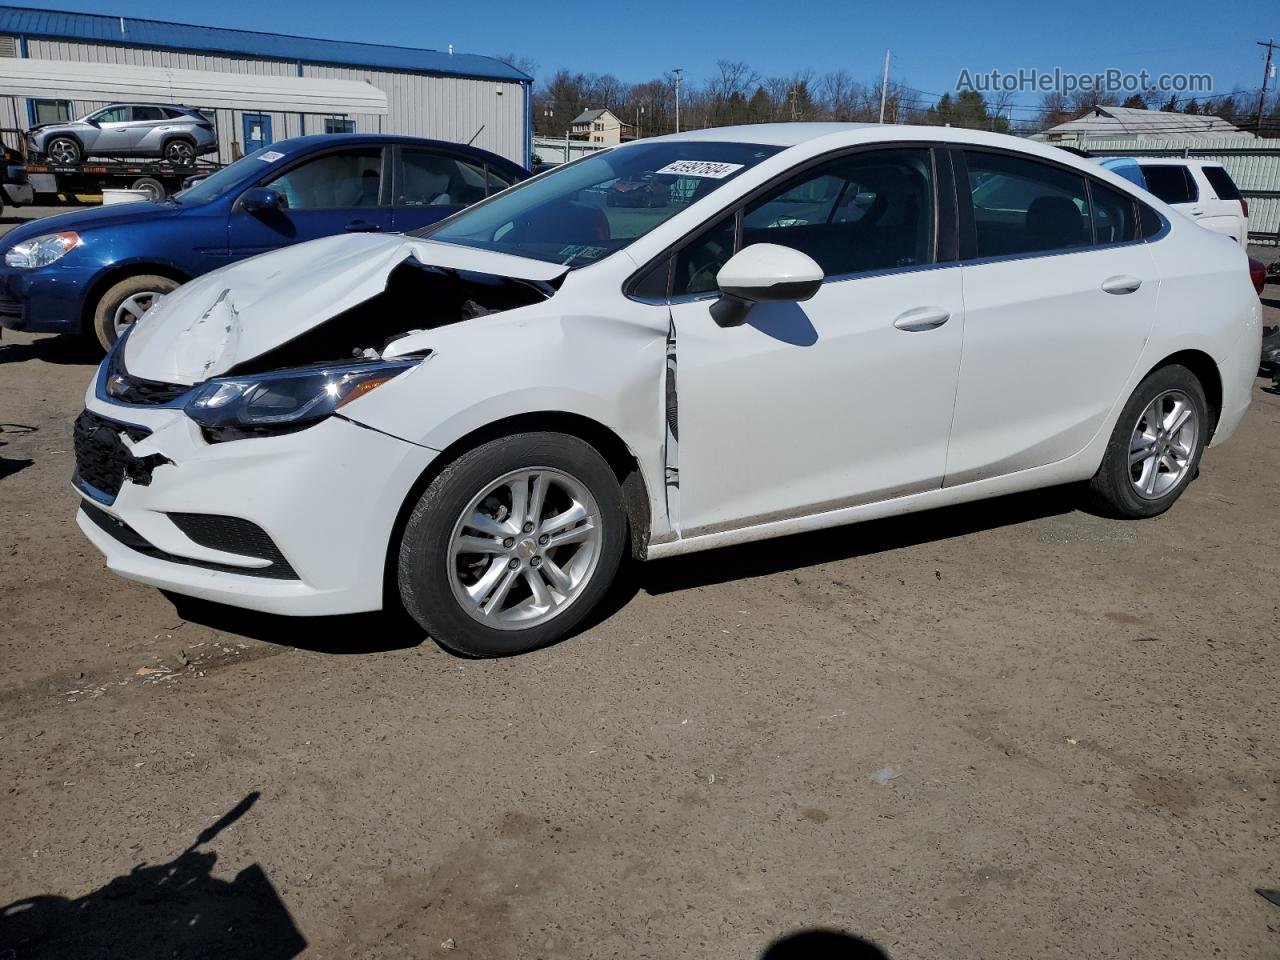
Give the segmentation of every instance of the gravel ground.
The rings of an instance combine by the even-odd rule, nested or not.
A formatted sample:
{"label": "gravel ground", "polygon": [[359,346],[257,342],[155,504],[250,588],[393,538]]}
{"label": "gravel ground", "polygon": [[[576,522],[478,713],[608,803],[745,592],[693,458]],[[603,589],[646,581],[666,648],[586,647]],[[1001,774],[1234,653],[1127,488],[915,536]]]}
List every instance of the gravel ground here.
{"label": "gravel ground", "polygon": [[846,931],[838,956],[873,958],[1280,957],[1280,910],[1253,890],[1280,887],[1280,442],[1280,397],[1262,388],[1235,439],[1205,456],[1202,476],[1165,517],[1130,524],[1075,511],[1070,493],[1052,491],[652,564],[635,571],[606,616],[568,642],[518,659],[476,662],[452,657],[393,617],[287,621],[183,602],[111,576],[75,527],[69,432],[94,361],[69,341],[7,334],[0,343],[0,493],[0,785],[0,958],[579,958],[776,958],[819,955],[769,944],[810,927]]}

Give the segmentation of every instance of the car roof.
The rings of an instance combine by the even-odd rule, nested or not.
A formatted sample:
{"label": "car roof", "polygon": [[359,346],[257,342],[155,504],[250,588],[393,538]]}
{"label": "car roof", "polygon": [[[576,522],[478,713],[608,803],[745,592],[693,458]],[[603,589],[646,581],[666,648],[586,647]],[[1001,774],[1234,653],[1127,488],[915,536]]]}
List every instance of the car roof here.
{"label": "car roof", "polygon": [[863,145],[932,142],[1007,150],[1040,157],[1085,171],[1098,168],[1093,162],[1051,144],[1003,134],[958,127],[899,124],[816,122],[796,122],[730,126],[695,130],[635,141],[612,149],[623,150],[646,144],[665,141],[712,142],[755,144],[816,152]]}
{"label": "car roof", "polygon": [[349,143],[355,145],[391,144],[395,143],[441,149],[475,157],[495,160],[517,169],[524,169],[517,163],[485,149],[471,145],[404,135],[354,132],[348,133],[314,134],[279,140],[269,145],[271,149],[287,153],[306,151],[324,146],[333,146]]}
{"label": "car roof", "polygon": [[1102,159],[1109,161],[1114,160],[1130,160],[1141,165],[1172,166],[1221,167],[1221,162],[1189,158],[1167,157],[1148,157],[1126,156],[1124,157],[1107,157]]}

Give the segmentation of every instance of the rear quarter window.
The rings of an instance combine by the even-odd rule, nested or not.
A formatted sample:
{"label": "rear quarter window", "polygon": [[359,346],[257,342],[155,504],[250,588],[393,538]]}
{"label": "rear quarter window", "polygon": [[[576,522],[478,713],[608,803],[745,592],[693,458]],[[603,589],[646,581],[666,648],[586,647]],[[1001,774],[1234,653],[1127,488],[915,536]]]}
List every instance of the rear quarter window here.
{"label": "rear quarter window", "polygon": [[1219,199],[1224,200],[1241,200],[1240,191],[1224,167],[1216,166],[1206,166],[1202,168],[1202,172]]}

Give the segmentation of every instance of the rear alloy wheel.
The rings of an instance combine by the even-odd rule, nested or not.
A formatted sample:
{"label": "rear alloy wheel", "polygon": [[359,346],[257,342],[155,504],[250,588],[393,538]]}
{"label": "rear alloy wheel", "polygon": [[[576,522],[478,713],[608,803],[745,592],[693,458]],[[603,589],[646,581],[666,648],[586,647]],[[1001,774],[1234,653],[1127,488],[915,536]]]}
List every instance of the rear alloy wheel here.
{"label": "rear alloy wheel", "polygon": [[493,656],[523,652],[562,638],[588,614],[609,588],[621,558],[626,524],[619,485],[610,466],[597,451],[576,437],[550,433],[532,433],[496,440],[470,451],[444,469],[424,493],[409,518],[399,550],[398,580],[403,606],[434,639],[453,650],[472,656]]}
{"label": "rear alloy wheel", "polygon": [[57,164],[76,164],[81,160],[82,152],[80,143],[73,137],[59,136],[51,139],[48,143],[46,149],[46,155]]}
{"label": "rear alloy wheel", "polygon": [[177,281],[158,275],[141,275],[124,279],[108,289],[99,300],[93,315],[93,333],[103,349],[108,350],[129,326],[137,322],[159,297],[171,292],[180,285]]}
{"label": "rear alloy wheel", "polygon": [[1090,484],[1090,492],[1109,514],[1128,518],[1152,517],[1168,509],[1196,474],[1211,428],[1206,399],[1200,381],[1190,370],[1177,364],[1155,370],[1138,386],[1118,420],[1100,468]]}
{"label": "rear alloy wheel", "polygon": [[181,166],[192,165],[195,160],[195,146],[187,139],[176,139],[168,142],[164,145],[163,151],[164,159],[173,164]]}

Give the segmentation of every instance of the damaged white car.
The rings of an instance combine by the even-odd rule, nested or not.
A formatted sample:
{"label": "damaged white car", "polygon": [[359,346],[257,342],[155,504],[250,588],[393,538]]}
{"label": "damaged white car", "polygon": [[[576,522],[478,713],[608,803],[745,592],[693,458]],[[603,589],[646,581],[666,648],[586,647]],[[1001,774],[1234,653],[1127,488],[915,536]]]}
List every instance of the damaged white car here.
{"label": "damaged white car", "polygon": [[[435,639],[460,652],[490,656],[534,648],[571,632],[605,594],[624,554],[649,559],[1082,480],[1095,500],[1119,516],[1148,517],[1167,509],[1196,475],[1204,446],[1228,438],[1245,412],[1259,353],[1260,309],[1240,246],[1196,226],[1097,165],[1025,140],[947,128],[779,124],[699,131],[606,150],[507,190],[414,236],[343,235],[283,249],[205,275],[159,301],[103,362],[75,429],[80,526],[119,574],[169,590],[265,611],[304,615],[358,612],[400,602]],[[652,185],[646,205],[610,205],[612,184],[643,178]]]}

